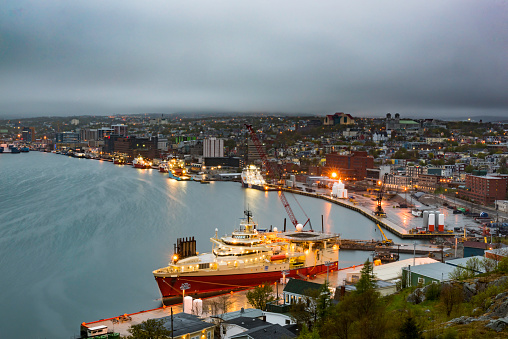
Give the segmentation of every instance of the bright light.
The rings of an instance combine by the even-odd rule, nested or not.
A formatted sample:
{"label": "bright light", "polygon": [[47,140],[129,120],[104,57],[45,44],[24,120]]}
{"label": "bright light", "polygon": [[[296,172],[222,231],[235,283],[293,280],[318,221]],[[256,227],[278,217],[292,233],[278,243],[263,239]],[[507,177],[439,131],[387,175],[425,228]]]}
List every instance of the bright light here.
{"label": "bright light", "polygon": [[336,178],[337,177],[337,173],[335,172],[334,172],[331,174],[332,178]]}

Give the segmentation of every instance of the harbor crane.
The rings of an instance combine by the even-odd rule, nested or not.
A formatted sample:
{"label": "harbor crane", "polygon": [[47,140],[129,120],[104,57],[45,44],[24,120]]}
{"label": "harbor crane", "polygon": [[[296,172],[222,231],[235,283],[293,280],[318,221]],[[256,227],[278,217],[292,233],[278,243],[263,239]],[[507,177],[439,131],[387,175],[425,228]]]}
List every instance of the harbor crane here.
{"label": "harbor crane", "polygon": [[377,205],[375,209],[374,214],[374,215],[378,217],[386,217],[386,213],[384,211],[382,207],[382,202],[384,189],[386,178],[388,174],[386,173],[385,173],[382,181],[380,180],[379,179],[378,184],[380,187],[377,193],[377,199],[376,197]]}
{"label": "harbor crane", "polygon": [[[265,165],[268,171],[273,173],[275,176],[280,178],[280,172],[277,165],[272,164],[268,159],[266,154],[259,139],[256,134],[252,126],[253,125],[245,124],[246,127],[250,134],[252,141],[255,146],[257,151]],[[280,190],[280,198],[283,205],[284,206],[292,224],[296,227],[299,224],[285,196],[284,191]],[[308,222],[311,229],[312,229],[312,225],[310,223],[310,218],[304,213],[308,220],[302,225],[305,226]]]}
{"label": "harbor crane", "polygon": [[380,231],[384,239],[382,240],[382,244],[388,246],[393,245],[393,243],[392,239],[388,239],[379,224],[376,224]]}

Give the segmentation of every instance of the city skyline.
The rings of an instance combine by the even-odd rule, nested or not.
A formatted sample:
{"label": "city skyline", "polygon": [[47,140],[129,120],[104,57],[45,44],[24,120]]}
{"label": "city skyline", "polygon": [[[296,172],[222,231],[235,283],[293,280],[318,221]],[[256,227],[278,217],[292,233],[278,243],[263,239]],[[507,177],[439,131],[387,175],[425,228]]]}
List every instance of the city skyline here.
{"label": "city skyline", "polygon": [[0,14],[0,111],[0,117],[16,117],[131,114],[148,113],[238,113],[251,112],[325,115],[343,111],[357,116],[382,117],[388,112],[400,112],[401,116],[453,118],[472,116],[508,116],[508,70],[505,59],[508,52],[508,8],[507,2],[451,1],[405,1],[325,2],[310,5],[304,2],[234,2],[230,1],[181,3],[169,1],[154,1],[148,5],[133,1],[104,3],[94,1],[66,3],[55,1],[40,3],[8,0]]}

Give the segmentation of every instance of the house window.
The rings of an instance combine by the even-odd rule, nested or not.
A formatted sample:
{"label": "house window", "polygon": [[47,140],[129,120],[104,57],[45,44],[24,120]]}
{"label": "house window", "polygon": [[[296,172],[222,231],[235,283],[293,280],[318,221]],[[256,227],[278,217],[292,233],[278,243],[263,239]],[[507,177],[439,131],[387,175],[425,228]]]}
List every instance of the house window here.
{"label": "house window", "polygon": [[212,337],[212,333],[213,332],[209,331],[207,333],[207,339],[211,339]]}
{"label": "house window", "polygon": [[418,284],[423,284],[424,282],[424,278],[420,277],[418,279]]}

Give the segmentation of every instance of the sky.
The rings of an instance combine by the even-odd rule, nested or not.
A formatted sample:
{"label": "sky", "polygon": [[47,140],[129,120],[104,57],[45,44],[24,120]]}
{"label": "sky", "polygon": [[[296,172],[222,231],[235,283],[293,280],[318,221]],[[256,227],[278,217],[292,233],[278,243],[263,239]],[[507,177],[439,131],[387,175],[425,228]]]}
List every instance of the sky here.
{"label": "sky", "polygon": [[154,113],[248,112],[314,114],[320,115],[344,112],[359,116],[384,116],[387,112],[416,117],[447,117],[477,115],[508,117],[508,0],[445,0],[299,1],[252,1],[190,0],[186,1],[78,0],[3,0],[0,9],[0,116],[21,117],[53,115],[96,115]]}

